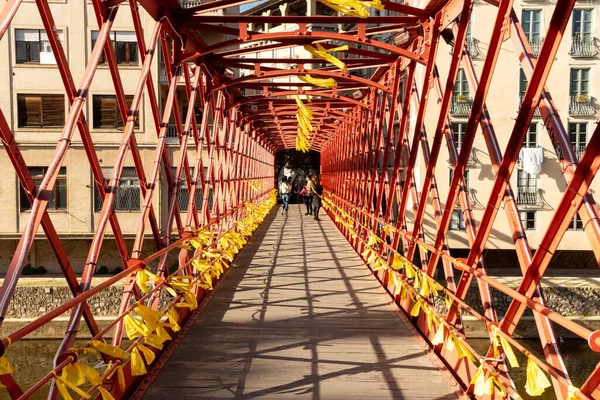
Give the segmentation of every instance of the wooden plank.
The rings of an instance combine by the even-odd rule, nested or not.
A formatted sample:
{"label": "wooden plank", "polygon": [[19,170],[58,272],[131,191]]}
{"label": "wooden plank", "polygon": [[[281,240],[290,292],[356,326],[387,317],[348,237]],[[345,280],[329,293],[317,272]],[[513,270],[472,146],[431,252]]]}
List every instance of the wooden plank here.
{"label": "wooden plank", "polygon": [[456,394],[389,304],[389,300],[371,277],[369,271],[325,214],[320,223],[304,216],[299,206],[291,206],[289,216],[282,216],[274,210],[242,253],[226,278],[163,367],[145,394],[146,399],[192,398],[197,399],[247,399],[251,398],[272,399],[387,399],[456,399]]}

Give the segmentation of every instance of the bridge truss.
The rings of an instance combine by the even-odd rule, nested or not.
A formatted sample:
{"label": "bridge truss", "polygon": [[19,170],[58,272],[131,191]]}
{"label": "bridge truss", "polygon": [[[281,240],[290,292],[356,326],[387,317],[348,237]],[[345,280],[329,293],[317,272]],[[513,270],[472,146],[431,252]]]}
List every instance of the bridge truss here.
{"label": "bridge truss", "polygon": [[[274,153],[296,146],[298,95],[312,113],[311,149],[321,152],[325,207],[333,219],[467,393],[479,396],[519,398],[512,376],[512,351],[523,352],[534,370],[548,376],[557,399],[600,398],[600,367],[596,367],[581,387],[573,387],[553,328],[556,324],[587,340],[592,351],[600,351],[600,332],[593,332],[546,307],[540,282],[575,213],[579,212],[596,258],[600,260],[600,212],[588,188],[600,165],[600,135],[597,128],[578,161],[545,83],[576,0],[557,0],[540,52],[536,59],[514,12],[512,0],[486,0],[498,9],[481,74],[475,72],[466,39],[473,1],[432,0],[423,8],[382,0],[388,17],[216,15],[212,12],[251,2],[247,0],[213,0],[184,10],[175,0],[91,0],[100,31],[83,74],[76,85],[47,0],[35,0],[70,104],[64,128],[57,139],[55,154],[40,185],[35,185],[5,116],[8,110],[0,110],[1,141],[33,206],[0,291],[0,318],[4,318],[38,231],[46,236],[74,298],[2,338],[0,380],[13,398],[26,398],[50,382],[50,398],[72,392],[88,380],[87,395],[120,398],[131,396],[144,380],[145,372],[159,362],[164,349],[218,280],[274,203]],[[532,254],[510,183],[522,143],[536,108],[540,111],[555,147],[561,150],[560,165],[568,185],[537,250]],[[77,277],[47,209],[50,193],[76,134],[83,144],[102,205],[82,275]],[[106,58],[124,127],[111,177],[103,174],[83,110],[103,52]],[[529,82],[505,152],[501,149],[485,102],[503,41],[512,40],[517,58]],[[10,346],[66,312],[69,316],[69,325],[50,372],[32,387],[22,388],[14,378],[10,360]],[[523,278],[515,290],[487,275],[482,255],[499,212],[508,220]],[[130,12],[143,62],[133,99],[127,103],[110,35],[117,13]],[[127,248],[114,205],[125,158],[131,156],[141,183],[142,209],[133,248]],[[474,220],[472,200],[465,189],[464,176],[476,133],[484,137],[494,170],[493,185],[480,222]],[[462,145],[458,150],[448,115],[458,70],[461,64],[474,96]],[[318,44],[329,50],[348,43],[343,69],[316,58],[267,59],[247,56],[262,51]],[[157,141],[153,168],[144,169],[137,144],[135,124],[143,94],[149,96]],[[122,280],[126,281],[119,316],[102,330],[85,300]],[[198,124],[190,106],[183,125],[176,124],[180,155],[171,161],[166,150],[167,126],[172,116],[181,122],[175,89],[183,76],[188,104],[200,103],[203,116]],[[115,240],[125,270],[97,286],[91,286],[104,239]],[[455,258],[447,244],[448,227],[457,203],[465,219],[470,250],[467,258]],[[545,358],[537,358],[512,337],[526,310],[533,312]],[[469,313],[489,327],[490,344],[487,353],[478,354],[469,344],[461,319]],[[440,199],[434,171],[445,142],[454,172],[446,200]],[[160,111],[150,66],[160,47],[169,85],[166,102]],[[455,42],[447,79],[443,81],[437,73],[436,63],[440,40],[451,31]],[[159,225],[154,194],[162,172],[170,189],[167,216]],[[7,0],[0,14],[0,40],[4,37],[23,0]],[[430,97],[440,103],[435,131],[426,134],[424,123]],[[480,314],[464,300],[473,280],[478,286],[484,312]],[[492,289],[513,299],[505,315],[500,319],[493,304]],[[94,373],[86,369],[83,355],[91,353],[103,358],[107,370]],[[335,86],[322,87],[284,78],[303,76],[335,80]],[[252,25],[280,23],[295,27],[283,32],[252,31]],[[139,5],[156,21],[151,34],[142,31]],[[190,188],[188,209],[179,209],[177,198],[182,181]],[[82,318],[94,339],[75,349]],[[229,39],[209,45],[202,39],[205,32],[221,33]],[[435,241],[426,241],[422,230],[426,221],[436,226]],[[316,25],[351,24],[350,31],[312,29]],[[420,161],[426,165],[425,179],[419,185],[415,169]],[[177,257],[178,270],[168,271],[167,256]],[[426,208],[430,202],[436,217],[427,221]],[[132,340],[125,350],[120,348],[124,333]],[[375,38],[384,33],[394,34],[391,42]],[[445,308],[435,306],[438,295],[446,298]],[[353,72],[367,69],[374,71],[366,78]],[[407,212],[412,206],[414,218],[408,223]],[[202,191],[202,201],[197,205],[196,191]],[[81,371],[83,381],[72,380]]]}

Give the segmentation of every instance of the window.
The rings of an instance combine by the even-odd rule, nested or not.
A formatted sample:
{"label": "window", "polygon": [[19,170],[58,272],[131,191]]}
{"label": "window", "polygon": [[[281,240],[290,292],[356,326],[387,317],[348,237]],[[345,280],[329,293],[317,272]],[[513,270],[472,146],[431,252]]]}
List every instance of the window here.
{"label": "window", "polygon": [[573,12],[573,18],[572,31],[573,37],[586,38],[590,38],[592,34],[592,17],[593,9],[574,9]]}
{"label": "window", "polygon": [[17,116],[19,128],[40,128],[63,127],[65,122],[65,110],[64,95],[17,94]]}
{"label": "window", "polygon": [[[46,32],[42,29],[15,29],[16,53],[16,64],[56,64]],[[59,41],[63,42],[63,33],[61,29],[58,32]]]}
{"label": "window", "polygon": [[[93,129],[117,129],[122,130],[124,126],[117,100],[115,95],[94,95],[92,100],[93,106]],[[125,96],[128,106],[130,106],[134,96]],[[139,129],[139,118],[136,118],[135,127]]]}
{"label": "window", "polygon": [[[182,171],[181,180],[179,186],[178,201],[178,205],[180,212],[186,212],[189,204],[189,189],[187,185],[187,182],[184,171]],[[200,179],[199,178],[196,186],[195,199],[196,208],[199,209],[202,207],[202,191],[200,183]],[[190,167],[190,178],[193,179],[194,169],[193,167]],[[172,176],[175,177],[176,173],[176,167],[172,167]]]}
{"label": "window", "polygon": [[570,77],[570,96],[587,96],[589,89],[589,82],[590,68],[571,68]]}
{"label": "window", "polygon": [[531,122],[526,136],[523,142],[523,147],[532,148],[537,147],[537,141],[538,123],[536,122]]}
{"label": "window", "polygon": [[457,148],[460,149],[462,145],[463,137],[466,130],[466,122],[452,122],[452,126],[454,133],[454,140]]}
{"label": "window", "polygon": [[[122,65],[138,65],[138,50],[135,32],[119,31],[110,32],[110,39],[112,43],[115,54],[117,64]],[[93,31],[91,36],[92,38],[92,49],[94,46],[98,37],[98,31]],[[106,64],[106,59],[103,53],[100,60],[100,64]]]}
{"label": "window", "polygon": [[537,187],[537,177],[531,175],[527,173],[520,169],[518,171],[517,183],[517,187],[519,188],[536,189]]}
{"label": "window", "polygon": [[[468,189],[470,186],[470,170],[466,169],[468,170],[465,170],[464,179],[465,183]],[[453,173],[454,173],[453,169],[450,169],[449,172],[449,185],[452,181],[453,177]]]}
{"label": "window", "polygon": [[569,136],[571,144],[575,153],[577,159],[580,159],[586,147],[587,141],[587,128],[588,124],[584,122],[584,123],[568,123]]}
{"label": "window", "polygon": [[[52,210],[67,209],[67,190],[66,171],[66,167],[61,167],[59,171],[58,176],[48,202],[47,209]],[[37,188],[41,183],[46,172],[46,167],[28,167],[29,171]],[[20,190],[20,207],[21,211],[30,210],[32,206],[27,195],[24,188],[21,185]]]}
{"label": "window", "polygon": [[449,229],[453,231],[462,231],[466,230],[466,226],[463,218],[462,211],[463,210],[454,210],[451,217],[450,225]]}
{"label": "window", "polygon": [[521,219],[526,230],[535,230],[536,228],[536,212],[534,211],[523,211],[519,212]]}
{"label": "window", "polygon": [[583,222],[578,214],[579,213],[576,213],[568,229],[568,230],[577,231],[582,231],[584,227],[583,226]]}
{"label": "window", "polygon": [[[139,182],[136,171],[134,167],[124,167],[122,171],[114,203],[114,211],[140,211],[141,195]],[[103,206],[103,202],[99,194],[95,185],[94,184],[95,196],[95,212],[100,212]],[[109,180],[112,175],[112,168],[102,168],[105,179]]]}
{"label": "window", "polygon": [[530,43],[535,43],[539,42],[540,38],[541,24],[541,20],[542,10],[536,9],[538,10],[523,10],[522,15],[521,24],[526,37]]}
{"label": "window", "polygon": [[523,70],[521,69],[520,70],[519,92],[519,95],[521,98],[524,97],[528,85],[528,81],[526,76]]}
{"label": "window", "polygon": [[455,97],[459,96],[468,97],[469,93],[469,87],[466,75],[463,69],[459,69],[456,80],[454,88],[454,97]]}

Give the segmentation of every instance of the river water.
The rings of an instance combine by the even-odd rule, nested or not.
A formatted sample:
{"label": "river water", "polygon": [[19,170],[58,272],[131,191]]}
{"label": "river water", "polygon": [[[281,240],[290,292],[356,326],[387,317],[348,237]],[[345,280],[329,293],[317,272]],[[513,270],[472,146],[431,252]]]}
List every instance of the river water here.
{"label": "river water", "polygon": [[[27,389],[50,371],[53,357],[60,344],[60,340],[24,340],[16,343],[10,347],[7,355],[16,368],[15,378],[22,388]],[[600,354],[592,352],[585,341],[572,339],[563,341],[560,346],[566,366],[574,385],[578,387],[582,385],[586,378],[600,361]],[[526,364],[526,357],[519,352],[515,351],[521,367],[510,371],[519,393],[524,399],[550,400],[555,398],[554,393],[550,387],[541,397],[529,397],[524,390],[526,378],[525,374]],[[542,350],[537,340],[519,340],[530,351],[543,359]],[[468,341],[478,353],[485,353],[489,345],[489,341],[485,339],[473,339]],[[100,357],[92,355],[85,359],[86,364],[93,366],[99,366],[101,362]],[[46,387],[30,399],[43,399],[48,391]],[[0,388],[0,399],[10,399],[6,392]],[[80,346],[83,342],[75,344]]]}

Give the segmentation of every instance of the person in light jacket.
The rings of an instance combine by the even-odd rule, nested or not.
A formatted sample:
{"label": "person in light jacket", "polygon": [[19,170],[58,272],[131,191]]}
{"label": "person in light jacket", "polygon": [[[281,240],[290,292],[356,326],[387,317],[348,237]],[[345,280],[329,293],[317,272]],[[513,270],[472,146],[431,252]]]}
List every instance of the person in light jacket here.
{"label": "person in light jacket", "polygon": [[280,184],[280,191],[282,198],[283,206],[282,204],[281,213],[282,215],[287,214],[289,206],[289,202],[291,193],[291,178],[285,177],[285,175]]}

